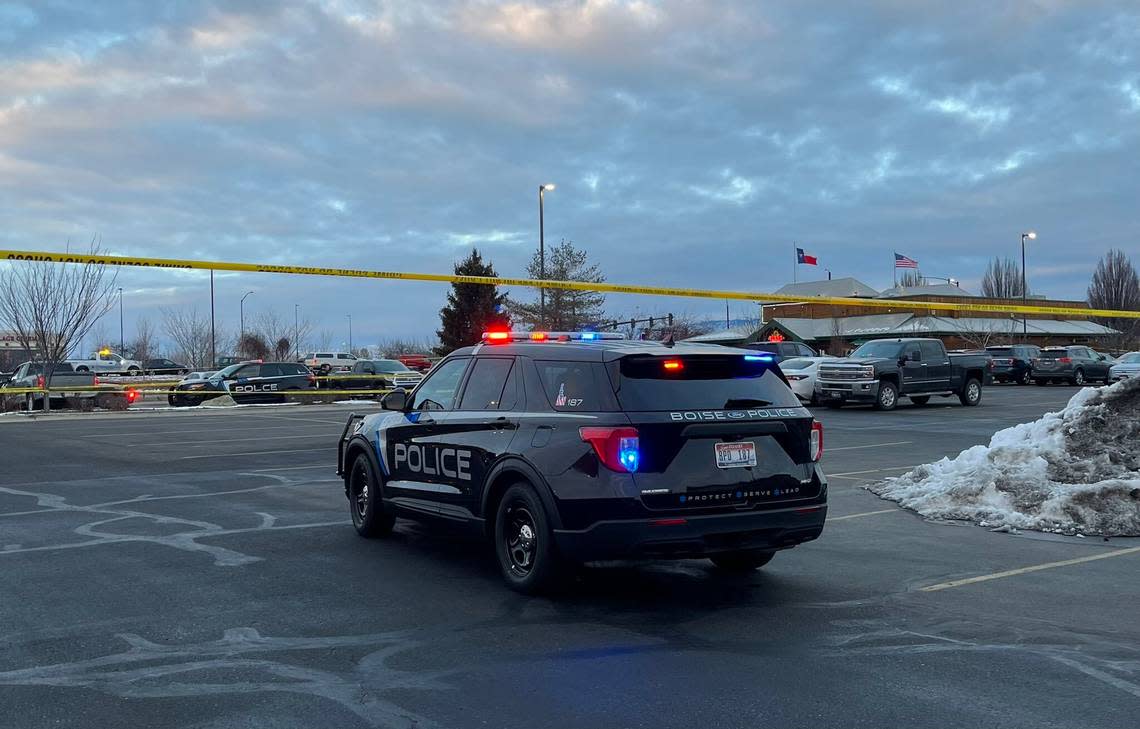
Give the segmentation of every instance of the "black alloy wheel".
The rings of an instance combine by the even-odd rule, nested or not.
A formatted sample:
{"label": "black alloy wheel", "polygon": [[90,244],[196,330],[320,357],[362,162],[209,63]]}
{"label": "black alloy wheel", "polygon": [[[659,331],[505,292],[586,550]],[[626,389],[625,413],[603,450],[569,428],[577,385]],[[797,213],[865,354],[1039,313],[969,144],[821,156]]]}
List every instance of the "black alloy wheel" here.
{"label": "black alloy wheel", "polygon": [[396,517],[383,511],[379,482],[375,477],[368,456],[361,452],[355,459],[349,476],[348,493],[350,510],[354,527],[361,536],[369,538],[384,536],[392,531]]}

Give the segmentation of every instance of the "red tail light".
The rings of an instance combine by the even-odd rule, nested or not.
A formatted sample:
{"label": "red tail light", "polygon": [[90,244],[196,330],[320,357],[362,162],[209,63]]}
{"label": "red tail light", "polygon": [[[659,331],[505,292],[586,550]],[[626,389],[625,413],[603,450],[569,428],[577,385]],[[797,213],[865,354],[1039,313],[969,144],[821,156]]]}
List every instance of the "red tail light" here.
{"label": "red tail light", "polygon": [[93,385],[98,386],[100,383],[98,376],[94,376],[93,379]]}
{"label": "red tail light", "polygon": [[1068,364],[1072,362],[1072,359],[1069,357],[1062,357],[1057,359],[1057,361],[1061,363]]}
{"label": "red tail light", "polygon": [[823,427],[821,423],[817,421],[813,421],[809,438],[809,445],[810,457],[813,462],[817,462],[821,459],[824,449]]}
{"label": "red tail light", "polygon": [[136,390],[132,389],[128,389],[126,392],[127,402],[130,404],[135,402],[139,397],[140,393]]}
{"label": "red tail light", "polygon": [[37,376],[36,385],[37,389],[45,389],[45,378],[42,374]]}
{"label": "red tail light", "polygon": [[633,473],[638,469],[640,458],[638,430],[632,427],[579,427],[580,436],[583,441],[591,444],[599,460],[612,471]]}

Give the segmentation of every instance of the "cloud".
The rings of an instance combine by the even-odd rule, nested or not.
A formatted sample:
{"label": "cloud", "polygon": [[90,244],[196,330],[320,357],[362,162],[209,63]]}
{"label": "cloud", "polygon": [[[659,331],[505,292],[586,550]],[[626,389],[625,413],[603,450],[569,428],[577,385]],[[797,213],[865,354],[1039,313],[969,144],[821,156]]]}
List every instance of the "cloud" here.
{"label": "cloud", "polygon": [[[883,287],[891,281],[883,252],[903,247],[933,274],[970,279],[1025,226],[1042,232],[1032,253],[1039,289],[1058,296],[1082,296],[1088,275],[1073,267],[1111,247],[1135,247],[1133,164],[1140,151],[1140,11],[1130,2],[918,5],[887,0],[858,4],[586,0],[408,3],[350,0],[307,3],[124,2],[0,4],[0,214],[10,246],[56,247],[100,233],[107,245],[123,253],[445,272],[468,245],[492,250],[502,274],[522,274],[537,236],[537,184],[559,183],[544,202],[547,240],[569,239],[586,248],[615,282],[767,290],[783,284],[791,272],[776,265],[794,239],[810,245],[836,276],[853,275]],[[417,335],[434,329],[444,290],[436,285],[267,278],[257,306],[303,306],[314,316],[343,316],[342,290],[369,301],[369,311],[353,318],[365,332]],[[201,277],[171,278],[164,272],[124,271],[140,308],[159,306],[171,285],[183,301],[203,296]],[[693,310],[701,304],[611,297],[613,309]],[[228,288],[249,290],[251,274],[220,282],[223,316],[231,316]]]}

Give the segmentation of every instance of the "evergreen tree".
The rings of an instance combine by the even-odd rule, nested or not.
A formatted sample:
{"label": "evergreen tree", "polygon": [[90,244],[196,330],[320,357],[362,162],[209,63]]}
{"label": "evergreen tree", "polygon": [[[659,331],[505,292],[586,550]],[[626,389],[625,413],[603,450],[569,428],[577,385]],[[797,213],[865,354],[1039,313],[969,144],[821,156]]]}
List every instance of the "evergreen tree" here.
{"label": "evergreen tree", "polygon": [[[575,331],[595,323],[603,318],[604,294],[596,291],[547,288],[545,292],[545,312],[542,308],[539,293],[535,291],[535,299],[530,302],[510,301],[511,312],[515,319],[536,329],[552,331]],[[527,268],[528,277],[532,279],[600,283],[606,281],[597,264],[589,264],[586,252],[575,247],[570,241],[562,240],[559,244],[546,250],[545,273],[543,277],[537,250]]]}
{"label": "evergreen tree", "polygon": [[[479,342],[482,334],[490,329],[509,327],[510,321],[506,308],[507,294],[500,294],[497,286],[483,284],[453,283],[447,303],[440,311],[441,327],[437,332],[440,343],[435,349],[436,353],[443,356],[458,348]],[[473,249],[468,256],[454,265],[455,275],[466,276],[497,277],[492,264],[483,260],[477,249]]]}

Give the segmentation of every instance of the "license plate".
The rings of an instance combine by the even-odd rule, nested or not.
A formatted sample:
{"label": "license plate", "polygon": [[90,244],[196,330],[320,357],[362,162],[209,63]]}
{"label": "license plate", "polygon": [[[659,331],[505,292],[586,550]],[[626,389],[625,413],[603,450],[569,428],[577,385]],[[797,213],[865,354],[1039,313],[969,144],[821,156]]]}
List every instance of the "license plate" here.
{"label": "license plate", "polygon": [[755,444],[751,442],[739,442],[737,443],[718,443],[714,444],[717,467],[722,469],[757,466],[757,460]]}

